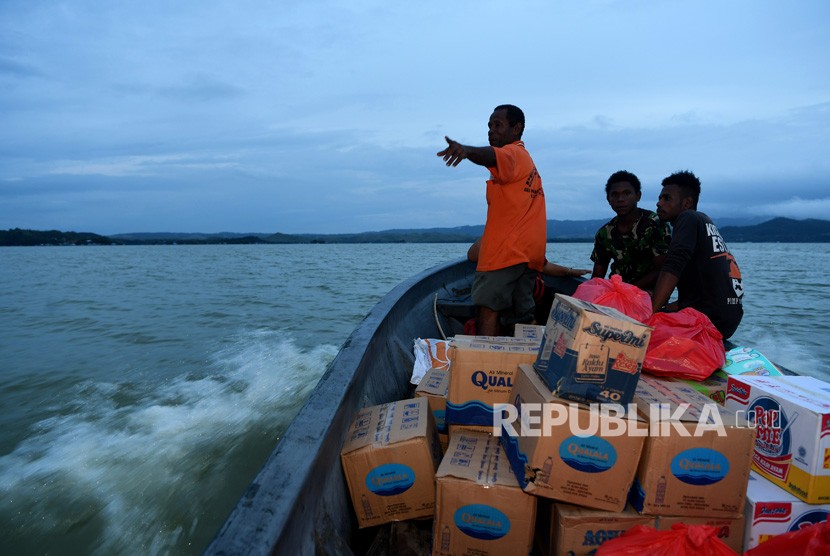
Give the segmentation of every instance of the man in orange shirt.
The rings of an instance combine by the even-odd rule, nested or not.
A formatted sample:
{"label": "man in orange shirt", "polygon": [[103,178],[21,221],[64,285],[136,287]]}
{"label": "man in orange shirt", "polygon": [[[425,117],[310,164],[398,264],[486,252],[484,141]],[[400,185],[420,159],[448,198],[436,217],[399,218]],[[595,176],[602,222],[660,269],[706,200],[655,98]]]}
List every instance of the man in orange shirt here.
{"label": "man in orange shirt", "polygon": [[521,139],[525,124],[524,112],[512,105],[501,105],[496,107],[488,122],[489,147],[466,146],[445,137],[449,147],[436,154],[450,166],[456,167],[464,159],[487,168],[491,174],[486,186],[487,216],[472,291],[472,301],[478,308],[477,333],[481,335],[502,335],[502,323],[509,324],[532,321],[534,309],[533,290],[536,274],[544,267],[546,244],[546,210],[541,178]]}

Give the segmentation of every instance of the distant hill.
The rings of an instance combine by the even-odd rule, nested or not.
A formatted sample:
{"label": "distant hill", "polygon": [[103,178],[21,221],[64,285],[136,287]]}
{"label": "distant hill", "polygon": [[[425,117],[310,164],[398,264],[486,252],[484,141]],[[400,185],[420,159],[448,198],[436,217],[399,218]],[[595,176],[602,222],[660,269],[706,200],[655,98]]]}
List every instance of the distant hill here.
{"label": "distant hill", "polygon": [[110,245],[114,243],[111,238],[92,233],[63,232],[55,230],[43,231],[25,230],[16,228],[4,231],[0,230],[0,246],[38,246],[42,245],[61,246],[98,245]]}
{"label": "distant hill", "polygon": [[721,234],[727,242],[770,242],[793,243],[810,242],[821,243],[830,242],[830,221],[814,219],[798,220],[786,218],[776,218],[757,225],[739,227],[735,226],[719,227]]}
{"label": "distant hill", "polygon": [[[195,233],[138,233],[103,236],[97,234],[53,231],[37,231],[16,229],[0,232],[0,246],[61,245],[119,245],[212,244],[274,244],[353,243],[471,243],[483,234],[483,225],[446,228],[402,229],[346,234],[220,233],[215,234]],[[725,225],[721,220],[715,219],[726,242],[830,242],[830,221],[813,219],[799,220],[784,218],[775,218],[761,223],[754,220],[724,219],[724,222],[753,222],[746,225]],[[548,220],[548,239],[552,242],[590,242],[598,229],[607,219],[578,221],[564,220]]]}

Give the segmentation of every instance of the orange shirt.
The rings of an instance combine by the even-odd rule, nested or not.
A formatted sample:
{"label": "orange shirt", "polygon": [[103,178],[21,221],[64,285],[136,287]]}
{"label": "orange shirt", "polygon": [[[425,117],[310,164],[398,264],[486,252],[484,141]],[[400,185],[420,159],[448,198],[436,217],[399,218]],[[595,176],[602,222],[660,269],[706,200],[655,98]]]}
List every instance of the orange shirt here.
{"label": "orange shirt", "polygon": [[492,177],[487,182],[486,194],[488,210],[477,268],[478,271],[491,271],[526,262],[531,269],[541,271],[544,264],[546,247],[546,208],[541,179],[530,156],[521,140],[500,148],[494,147],[497,162],[495,168],[489,168]]}

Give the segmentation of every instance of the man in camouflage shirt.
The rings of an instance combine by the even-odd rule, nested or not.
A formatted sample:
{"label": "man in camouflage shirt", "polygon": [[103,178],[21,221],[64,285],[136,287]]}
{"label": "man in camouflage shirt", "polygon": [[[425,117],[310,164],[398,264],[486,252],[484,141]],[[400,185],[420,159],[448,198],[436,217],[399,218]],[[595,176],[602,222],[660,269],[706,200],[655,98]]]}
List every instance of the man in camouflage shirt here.
{"label": "man in camouflage shirt", "polygon": [[590,258],[594,263],[592,277],[605,278],[610,263],[611,274],[619,274],[624,281],[645,290],[653,289],[671,240],[671,232],[669,226],[660,220],[655,212],[637,207],[641,195],[641,185],[639,180],[632,172],[620,171],[610,175],[605,187],[607,201],[617,215],[596,232],[594,248]]}

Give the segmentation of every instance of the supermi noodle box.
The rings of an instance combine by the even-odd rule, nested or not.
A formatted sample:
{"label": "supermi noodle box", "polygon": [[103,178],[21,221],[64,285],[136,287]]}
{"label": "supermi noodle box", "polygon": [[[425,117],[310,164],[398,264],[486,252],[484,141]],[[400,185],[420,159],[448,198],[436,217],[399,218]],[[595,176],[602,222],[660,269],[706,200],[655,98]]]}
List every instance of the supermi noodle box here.
{"label": "supermi noodle box", "polygon": [[365,408],[358,412],[349,430],[348,436],[341,452],[341,461],[360,528],[420,517],[430,517],[434,514],[435,496],[434,474],[440,460],[441,450],[428,400],[422,397]]}
{"label": "supermi noodle box", "polygon": [[590,303],[557,293],[546,324],[545,334],[534,367],[550,392],[561,398],[579,402],[606,402],[628,404],[633,396],[639,377],[652,329],[612,308]]}
{"label": "supermi noodle box", "polygon": [[757,434],[752,463],[753,469],[772,482],[804,501],[813,504],[830,502],[830,385],[813,377],[801,376],[741,376],[729,376],[725,405],[727,409],[742,413],[756,426]]}

